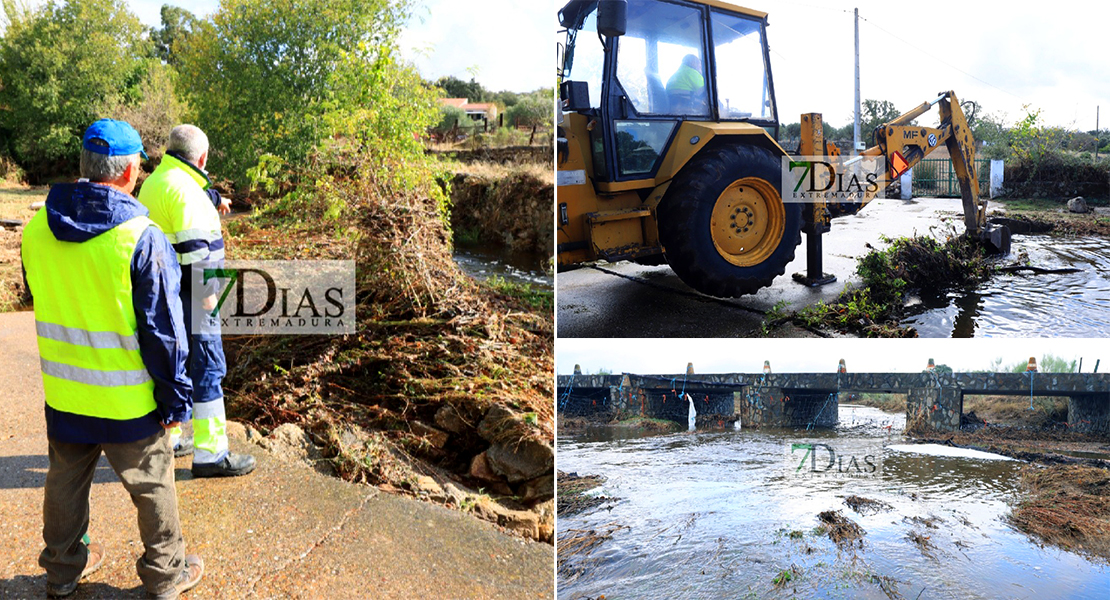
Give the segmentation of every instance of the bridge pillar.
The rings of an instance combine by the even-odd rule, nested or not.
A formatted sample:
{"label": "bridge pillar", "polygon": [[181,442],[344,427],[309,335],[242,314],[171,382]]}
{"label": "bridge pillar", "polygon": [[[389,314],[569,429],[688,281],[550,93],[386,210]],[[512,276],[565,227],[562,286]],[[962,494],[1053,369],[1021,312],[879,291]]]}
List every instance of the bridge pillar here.
{"label": "bridge pillar", "polygon": [[1110,393],[1099,393],[1070,396],[1068,404],[1068,424],[1070,429],[1084,432],[1099,433],[1110,433]]}
{"label": "bridge pillar", "polygon": [[739,416],[744,427],[806,427],[811,425],[815,427],[835,427],[838,421],[838,399],[836,394],[810,392],[776,387],[749,386],[742,392],[734,392],[734,413]]}
{"label": "bridge pillar", "polygon": [[962,408],[962,391],[958,388],[932,387],[909,388],[906,417],[907,421],[906,429],[908,433],[949,432],[959,431]]}

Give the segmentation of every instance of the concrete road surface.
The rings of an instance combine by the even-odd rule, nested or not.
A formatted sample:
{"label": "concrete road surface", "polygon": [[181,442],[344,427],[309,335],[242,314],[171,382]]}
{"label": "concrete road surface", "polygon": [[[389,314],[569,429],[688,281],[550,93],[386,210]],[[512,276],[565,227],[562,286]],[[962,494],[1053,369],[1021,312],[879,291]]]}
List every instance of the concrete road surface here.
{"label": "concrete road surface", "polygon": [[[553,598],[554,547],[505,535],[492,525],[458,512],[318,474],[305,466],[283,463],[241,438],[231,440],[234,451],[254,453],[259,465],[255,473],[241,478],[191,480],[188,457],[177,460],[177,486],[182,524],[189,551],[202,555],[207,575],[187,598]],[[32,313],[0,313],[0,599],[45,597],[45,574],[36,562],[42,546],[42,489],[48,464],[42,390]],[[92,487],[91,537],[107,546],[106,564],[79,586],[73,599],[146,597],[135,572],[135,561],[141,552],[134,506],[103,457]]]}

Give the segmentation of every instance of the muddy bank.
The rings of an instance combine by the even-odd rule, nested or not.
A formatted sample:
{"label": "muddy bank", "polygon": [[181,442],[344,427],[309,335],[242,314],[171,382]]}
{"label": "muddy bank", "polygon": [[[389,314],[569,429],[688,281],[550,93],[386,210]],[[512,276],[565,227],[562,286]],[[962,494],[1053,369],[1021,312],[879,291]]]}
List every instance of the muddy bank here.
{"label": "muddy bank", "polygon": [[1045,234],[1072,236],[1095,236],[1110,237],[1110,210],[1103,208],[1097,208],[1087,213],[1079,214],[1060,209],[1045,208],[1041,206],[1036,208],[1027,208],[1020,205],[1006,206],[1006,216],[991,218],[991,222],[1009,227],[1014,235]]}
{"label": "muddy bank", "polygon": [[493,163],[505,165],[516,165],[534,163],[552,163],[554,155],[553,147],[549,145],[534,145],[532,146],[516,146],[496,148],[484,148],[465,150],[426,150],[427,154],[442,158],[450,159],[465,163]]}
{"label": "muddy bank", "polygon": [[451,223],[456,236],[504,246],[515,252],[526,252],[548,257],[553,255],[552,213],[555,187],[530,172],[511,172],[502,179],[483,174],[457,173],[450,183],[452,204]]}

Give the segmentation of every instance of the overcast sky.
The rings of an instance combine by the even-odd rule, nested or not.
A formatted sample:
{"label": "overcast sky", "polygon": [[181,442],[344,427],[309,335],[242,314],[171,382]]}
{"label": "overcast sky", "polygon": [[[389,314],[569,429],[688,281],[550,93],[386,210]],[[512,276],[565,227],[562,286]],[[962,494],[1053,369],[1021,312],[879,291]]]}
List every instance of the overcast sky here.
{"label": "overcast sky", "polygon": [[[418,5],[400,40],[403,56],[415,64],[424,79],[435,80],[442,76],[452,75],[468,81],[473,77],[488,89],[495,91],[506,90],[524,92],[555,85],[555,50],[549,34],[551,16],[555,10],[553,3],[531,0],[483,0],[479,2],[464,2],[456,0],[418,0]],[[129,5],[145,24],[157,27],[160,23],[160,6],[170,4],[185,7],[199,16],[204,16],[214,11],[218,5],[217,0],[128,0]]]}
{"label": "overcast sky", "polygon": [[775,372],[835,372],[839,359],[844,358],[849,372],[917,372],[923,370],[931,357],[938,364],[946,364],[957,371],[987,370],[995,358],[1001,357],[1005,366],[1035,357],[1039,362],[1044,355],[1052,354],[1069,360],[1083,358],[1083,372],[1090,372],[1100,358],[1099,372],[1110,372],[1110,344],[1106,340],[1010,339],[984,339],[970,340],[922,339],[701,339],[658,340],[654,339],[559,339],[556,344],[556,369],[558,374],[572,374],[575,363],[593,374],[602,368],[614,373],[659,374],[684,373],[688,362],[693,362],[697,373],[761,372],[764,360],[769,360]]}
{"label": "overcast sky", "polygon": [[[771,61],[781,123],[798,122],[801,112],[822,112],[826,122],[837,127],[851,123],[854,99],[854,71],[853,8],[860,8],[861,99],[890,100],[903,111],[935,98],[939,91],[954,90],[961,100],[974,99],[983,105],[987,113],[1004,114],[1009,124],[1024,117],[1023,105],[1041,109],[1046,123],[1094,130],[1096,108],[1100,103],[1110,108],[1110,55],[1102,31],[1110,20],[1110,3],[1063,0],[1043,4],[990,2],[983,0],[963,0],[959,2],[906,2],[875,0],[735,0],[737,4],[768,12]],[[1101,126],[1110,128],[1110,114]]]}
{"label": "overcast sky", "polygon": [[[888,0],[827,0],[807,2],[791,0],[752,0],[738,3],[770,13],[768,37],[781,122],[795,122],[802,112],[823,112],[826,122],[839,126],[850,122],[853,108],[853,7],[860,8],[861,98],[888,99],[904,111],[932,98],[941,90],[954,90],[960,99],[977,99],[989,113],[1007,113],[1010,122],[1021,119],[1023,103],[1042,110],[1047,123],[1094,130],[1096,106],[1103,103],[1110,111],[1110,55],[1102,31],[1110,19],[1110,3],[1058,0],[1048,3],[1008,3],[967,0],[956,2],[892,2]],[[1110,113],[1100,126],[1110,128]]]}

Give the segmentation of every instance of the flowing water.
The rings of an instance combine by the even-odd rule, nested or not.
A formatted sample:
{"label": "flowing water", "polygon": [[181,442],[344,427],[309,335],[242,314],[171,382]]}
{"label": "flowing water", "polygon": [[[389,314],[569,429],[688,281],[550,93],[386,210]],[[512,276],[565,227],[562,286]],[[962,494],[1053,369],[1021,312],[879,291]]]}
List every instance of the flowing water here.
{"label": "flowing water", "polygon": [[[840,406],[840,427],[827,431],[763,430],[698,431],[656,436],[601,428],[558,438],[559,470],[607,477],[597,492],[614,500],[596,510],[557,519],[560,538],[570,530],[606,531],[624,525],[591,553],[572,556],[559,567],[559,598],[656,599],[693,598],[1033,598],[1085,599],[1106,598],[1110,592],[1110,567],[1062,550],[1040,547],[1005,522],[1016,489],[1020,461],[940,456],[883,448],[905,442],[900,434],[905,418],[865,407]],[[799,478],[797,472],[810,461],[786,458],[798,443],[824,444],[844,458],[870,452],[881,455],[881,473],[850,478]],[[818,512],[838,510],[865,529],[862,549],[838,551],[828,537],[816,532]],[[844,497],[857,495],[887,503],[891,509],[863,515],[845,506]],[[780,589],[772,580],[793,566],[793,579]],[[926,541],[924,548],[907,539],[911,533]]]}
{"label": "flowing water", "polygon": [[1031,265],[1049,269],[1078,268],[1078,273],[1033,275],[1028,274],[998,275],[982,286],[971,290],[957,290],[937,295],[922,294],[919,314],[902,322],[916,328],[922,337],[1110,337],[1110,311],[1105,309],[1110,303],[1110,241],[1095,237],[1062,238],[1044,235],[1014,236],[1012,254],[1027,253]]}
{"label": "flowing water", "polygon": [[455,262],[470,276],[483,280],[497,275],[507,280],[523,283],[529,283],[544,289],[553,289],[554,285],[553,273],[545,269],[545,257],[538,254],[518,252],[512,252],[500,246],[489,244],[457,245],[454,254]]}

